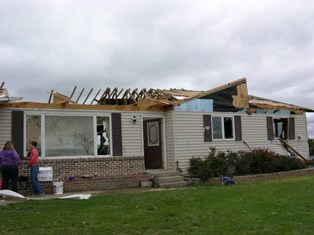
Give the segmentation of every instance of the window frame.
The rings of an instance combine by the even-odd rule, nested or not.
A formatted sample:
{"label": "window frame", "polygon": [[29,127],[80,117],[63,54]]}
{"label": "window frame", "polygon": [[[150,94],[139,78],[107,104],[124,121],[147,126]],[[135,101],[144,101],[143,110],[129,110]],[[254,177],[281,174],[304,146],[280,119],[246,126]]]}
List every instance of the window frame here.
{"label": "window frame", "polygon": [[[79,112],[65,112],[67,113],[55,111],[50,112],[48,111],[44,112],[30,111],[24,111],[24,145],[23,150],[26,157],[27,155],[27,149],[28,145],[27,141],[26,124],[27,116],[40,116],[41,124],[41,136],[40,138],[41,144],[40,148],[41,156],[39,157],[52,159],[73,158],[99,157],[112,157],[112,141],[110,140],[110,144],[108,145],[110,149],[109,154],[105,155],[98,155],[97,146],[98,141],[97,130],[97,117],[101,116],[109,119],[110,137],[112,140],[112,122],[111,113],[107,112],[83,112],[85,111]],[[94,154],[92,155],[60,156],[46,156],[46,152],[45,133],[46,133],[45,126],[45,121],[47,116],[71,117],[92,117],[93,121],[93,146]]]}
{"label": "window frame", "polygon": [[[223,140],[230,141],[234,141],[235,139],[235,123],[234,116],[230,115],[213,115],[211,116],[212,128],[212,140],[215,141],[225,141]],[[222,134],[222,138],[215,138],[214,135],[214,123],[213,119],[215,118],[220,118],[221,120],[221,126]],[[225,138],[225,122],[225,118],[230,118],[232,122],[232,138]]]}

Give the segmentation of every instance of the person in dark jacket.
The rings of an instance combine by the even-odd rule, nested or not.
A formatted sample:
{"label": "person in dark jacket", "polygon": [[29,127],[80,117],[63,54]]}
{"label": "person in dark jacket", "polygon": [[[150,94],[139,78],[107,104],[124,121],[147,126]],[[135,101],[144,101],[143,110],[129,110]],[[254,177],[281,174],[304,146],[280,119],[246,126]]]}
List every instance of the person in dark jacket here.
{"label": "person in dark jacket", "polygon": [[45,195],[44,191],[38,179],[39,169],[39,154],[37,148],[37,142],[35,141],[31,141],[30,144],[31,149],[29,154],[29,158],[28,165],[30,169],[31,173],[31,181],[33,189],[33,191],[37,196],[41,196]]}
{"label": "person in dark jacket", "polygon": [[12,192],[13,191],[17,192],[18,191],[17,182],[18,184],[19,170],[19,166],[21,165],[21,161],[19,156],[15,149],[14,150],[14,145],[12,141],[7,141],[4,146],[2,151],[0,151],[0,162],[2,178],[2,189],[9,189],[9,184],[11,183]]}

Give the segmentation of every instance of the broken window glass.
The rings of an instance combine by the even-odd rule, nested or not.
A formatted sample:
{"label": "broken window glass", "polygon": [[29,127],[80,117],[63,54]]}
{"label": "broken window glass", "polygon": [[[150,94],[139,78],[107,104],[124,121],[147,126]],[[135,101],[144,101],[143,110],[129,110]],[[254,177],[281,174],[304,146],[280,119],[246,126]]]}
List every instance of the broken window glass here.
{"label": "broken window glass", "polygon": [[287,139],[288,127],[288,119],[286,118],[277,118],[279,119],[274,119],[274,130],[275,136],[280,138],[284,140]]}
{"label": "broken window glass", "polygon": [[110,153],[110,122],[109,117],[105,117],[99,116],[101,117],[97,117],[97,151],[98,155],[109,155]]}
{"label": "broken window glass", "polygon": [[93,117],[67,116],[45,116],[45,148],[46,156],[67,156],[94,155],[94,142]]}
{"label": "broken window glass", "polygon": [[212,118],[213,128],[213,139],[232,139],[234,138],[234,134],[233,128],[234,130],[233,123],[233,117],[214,117]]}
{"label": "broken window glass", "polygon": [[26,115],[26,150],[27,152],[25,156],[27,156],[27,154],[30,150],[29,147],[29,143],[32,141],[36,141],[39,154],[40,156],[41,154],[41,150],[40,152],[41,146],[41,116],[37,115]]}

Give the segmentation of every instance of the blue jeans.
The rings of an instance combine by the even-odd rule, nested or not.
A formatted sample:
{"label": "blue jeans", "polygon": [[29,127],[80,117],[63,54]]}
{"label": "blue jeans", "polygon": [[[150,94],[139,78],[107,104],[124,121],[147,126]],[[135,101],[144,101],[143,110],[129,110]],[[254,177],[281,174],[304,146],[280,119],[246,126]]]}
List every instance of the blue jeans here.
{"label": "blue jeans", "polygon": [[44,192],[44,191],[39,181],[38,180],[39,169],[39,165],[38,165],[31,167],[31,181],[33,188],[33,192],[38,195],[39,194],[45,193]]}

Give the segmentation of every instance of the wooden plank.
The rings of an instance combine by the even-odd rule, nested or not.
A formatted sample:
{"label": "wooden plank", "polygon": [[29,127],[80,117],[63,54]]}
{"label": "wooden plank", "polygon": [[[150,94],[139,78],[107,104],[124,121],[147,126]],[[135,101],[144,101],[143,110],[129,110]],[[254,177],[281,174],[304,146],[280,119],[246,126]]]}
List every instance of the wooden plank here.
{"label": "wooden plank", "polygon": [[77,88],[77,86],[75,86],[72,92],[70,97],[69,97],[71,100]]}
{"label": "wooden plank", "polygon": [[283,145],[287,150],[291,149],[295,154],[297,154],[298,157],[305,161],[306,161],[306,158],[305,158],[296,150],[284,140],[279,138],[279,139]]}
{"label": "wooden plank", "polygon": [[48,98],[48,103],[51,103],[52,95],[54,91],[55,90],[51,90],[50,93],[49,100]]}
{"label": "wooden plank", "polygon": [[84,88],[83,88],[78,97],[76,101],[77,104],[79,100],[84,91]]}
{"label": "wooden plank", "polygon": [[12,103],[0,103],[0,107],[7,108],[23,108],[44,109],[56,109],[67,110],[65,109],[72,110],[101,110],[106,111],[104,110],[112,111],[110,110],[129,111],[150,111],[163,112],[167,106],[162,107],[162,106],[143,107],[139,106],[123,105],[86,105],[71,103],[49,103],[51,104],[46,103],[26,102],[16,102]]}
{"label": "wooden plank", "polygon": [[100,92],[101,90],[100,88],[99,90],[96,94],[92,100],[90,104],[92,104],[96,99],[96,98]]}
{"label": "wooden plank", "polygon": [[57,92],[55,93],[53,93],[54,99],[53,98],[53,103],[76,103],[75,101],[71,100],[71,98]]}
{"label": "wooden plank", "polygon": [[84,105],[86,102],[93,90],[93,89],[92,87],[85,99],[83,103]]}

